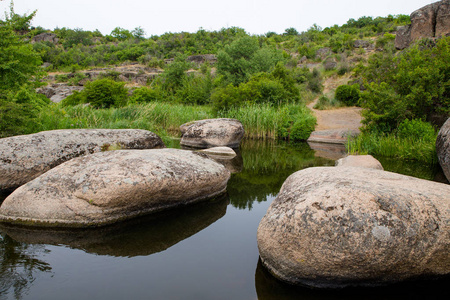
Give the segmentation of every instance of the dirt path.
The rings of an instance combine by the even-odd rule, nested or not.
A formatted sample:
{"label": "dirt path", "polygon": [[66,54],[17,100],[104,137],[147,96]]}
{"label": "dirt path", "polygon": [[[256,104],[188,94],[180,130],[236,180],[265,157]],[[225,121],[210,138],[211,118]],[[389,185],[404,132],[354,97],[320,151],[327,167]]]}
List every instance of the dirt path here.
{"label": "dirt path", "polygon": [[[357,107],[346,107],[327,110],[317,110],[312,107],[318,102],[318,97],[312,102],[308,106],[313,112],[317,119],[317,124],[315,130],[307,141],[314,142],[344,144],[347,140],[348,135],[354,135],[359,133],[359,128],[361,125],[361,108]],[[324,94],[332,98],[335,89],[340,85],[344,84],[348,81],[348,77],[339,78],[333,77],[325,79],[324,86]]]}

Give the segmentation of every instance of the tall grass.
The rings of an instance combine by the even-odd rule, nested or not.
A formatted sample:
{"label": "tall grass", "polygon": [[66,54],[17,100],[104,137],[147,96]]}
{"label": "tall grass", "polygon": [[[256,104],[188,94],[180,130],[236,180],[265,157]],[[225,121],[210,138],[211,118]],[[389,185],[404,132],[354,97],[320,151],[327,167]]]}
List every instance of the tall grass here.
{"label": "tall grass", "polygon": [[283,128],[285,129],[290,123],[294,123],[296,120],[306,118],[311,119],[312,124],[315,124],[315,120],[310,111],[304,104],[290,104],[276,107],[270,104],[248,104],[250,105],[232,108],[227,111],[222,111],[218,113],[218,117],[231,118],[235,118],[242,122],[245,130],[245,135],[247,138],[260,139],[277,139]]}
{"label": "tall grass", "polygon": [[[82,128],[108,128],[112,129],[133,128],[149,130],[159,134],[162,138],[179,134],[179,126],[187,122],[215,117],[210,106],[196,106],[159,102],[152,102],[145,104],[137,104],[119,108],[97,109],[82,105],[62,107],[56,104],[50,106],[41,112],[38,121],[34,126],[33,132],[59,129]],[[289,105],[277,107],[268,104],[251,105],[232,109],[228,111],[219,113],[218,117],[235,118],[242,122],[246,133],[246,137],[253,138],[277,139],[280,129],[300,118],[313,118],[309,110],[303,105]]]}
{"label": "tall grass", "polygon": [[432,165],[437,163],[437,159],[435,146],[436,136],[425,138],[420,138],[412,136],[408,137],[399,137],[395,134],[389,134],[371,133],[365,132],[358,136],[357,138],[349,140],[347,144],[347,150],[349,154],[368,154],[377,155],[385,157],[396,158],[408,160],[412,160]]}

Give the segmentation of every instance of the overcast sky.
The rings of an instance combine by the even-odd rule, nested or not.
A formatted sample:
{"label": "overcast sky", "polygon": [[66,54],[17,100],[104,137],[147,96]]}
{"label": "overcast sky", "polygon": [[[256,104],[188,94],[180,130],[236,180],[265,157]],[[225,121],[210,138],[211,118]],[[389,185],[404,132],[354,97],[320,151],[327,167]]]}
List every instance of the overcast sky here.
{"label": "overcast sky", "polygon": [[[144,0],[14,0],[15,12],[21,14],[30,13],[37,9],[37,14],[33,22],[33,26],[41,26],[47,29],[53,29],[57,27],[80,28],[87,30],[99,29],[103,34],[109,34],[116,26],[131,30],[139,26],[145,30],[147,36],[158,35],[168,32],[195,32],[201,27],[210,31],[235,26],[243,28],[251,34],[263,34],[270,31],[281,33],[287,28],[294,27],[300,32],[306,30],[315,23],[323,28],[336,24],[342,25],[350,18],[357,19],[362,16],[386,16],[390,14],[409,14],[420,7],[438,1],[424,0],[298,0],[228,0],[224,1],[204,0],[163,0],[157,1]],[[0,12],[9,11],[10,0],[0,0]],[[3,13],[0,19],[4,19]]]}

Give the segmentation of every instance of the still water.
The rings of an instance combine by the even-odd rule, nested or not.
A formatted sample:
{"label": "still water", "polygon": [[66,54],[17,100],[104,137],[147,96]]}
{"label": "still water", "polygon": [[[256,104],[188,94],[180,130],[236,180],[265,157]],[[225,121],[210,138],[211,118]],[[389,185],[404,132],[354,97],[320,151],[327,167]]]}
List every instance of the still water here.
{"label": "still water", "polygon": [[[268,274],[259,262],[256,235],[258,224],[276,195],[287,176],[300,169],[315,166],[332,165],[341,152],[327,149],[312,149],[306,144],[290,145],[244,141],[240,148],[241,155],[227,165],[234,172],[228,184],[228,196],[182,209],[143,218],[100,229],[69,231],[39,231],[13,227],[0,228],[0,299],[109,299],[340,299],[449,299],[448,278],[430,282],[418,282],[385,288],[361,289],[347,289],[339,291],[320,291],[290,286],[277,281]],[[435,178],[438,171],[425,167],[416,166],[418,177]],[[395,171],[402,172],[402,167],[395,165]],[[408,163],[407,174],[411,167]]]}

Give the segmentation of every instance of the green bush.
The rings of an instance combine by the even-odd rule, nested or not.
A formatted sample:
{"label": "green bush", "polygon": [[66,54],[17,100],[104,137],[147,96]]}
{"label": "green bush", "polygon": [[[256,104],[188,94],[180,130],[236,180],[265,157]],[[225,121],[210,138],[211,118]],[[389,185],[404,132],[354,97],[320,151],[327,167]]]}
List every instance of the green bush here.
{"label": "green bush", "polygon": [[140,103],[151,102],[155,101],[162,100],[163,96],[162,95],[162,91],[146,87],[140,87],[136,89],[135,89],[130,97],[129,102],[132,103]]}
{"label": "green bush", "polygon": [[120,82],[116,82],[113,80],[107,78],[103,79],[100,79],[86,84],[85,88],[82,92],[85,96],[86,102],[89,103],[92,107],[99,108],[120,107],[125,105],[127,100],[127,95],[128,91],[125,87],[125,83]]}
{"label": "green bush", "polygon": [[183,78],[182,84],[180,88],[176,91],[176,97],[180,102],[188,104],[196,104],[201,105],[209,103],[212,89],[212,82],[211,75],[207,74],[206,76],[198,74],[193,75],[189,75]]}
{"label": "green bush", "polygon": [[295,121],[291,129],[290,138],[293,141],[303,141],[307,140],[315,128],[316,120],[313,116],[309,115],[305,117],[295,120]]}
{"label": "green bush", "polygon": [[432,125],[419,119],[415,119],[411,120],[405,119],[399,126],[397,130],[398,136],[400,138],[411,138],[417,140],[422,140],[434,142],[436,137],[436,133]]}
{"label": "green bush", "polygon": [[335,92],[335,99],[349,106],[357,105],[360,97],[360,94],[359,89],[357,84],[353,85],[344,85],[338,86]]}

